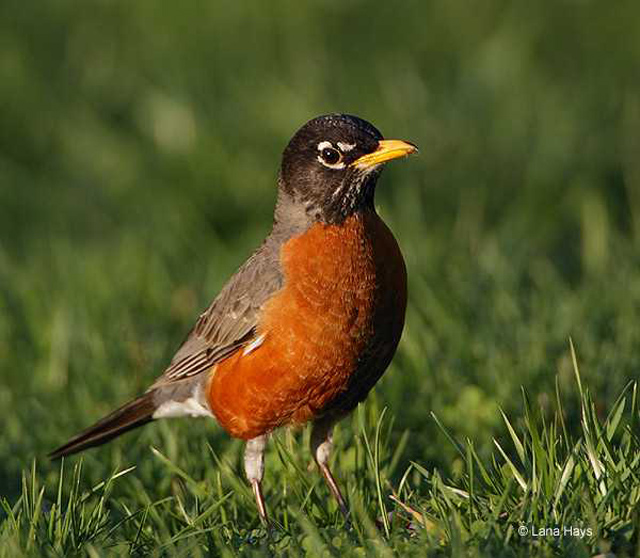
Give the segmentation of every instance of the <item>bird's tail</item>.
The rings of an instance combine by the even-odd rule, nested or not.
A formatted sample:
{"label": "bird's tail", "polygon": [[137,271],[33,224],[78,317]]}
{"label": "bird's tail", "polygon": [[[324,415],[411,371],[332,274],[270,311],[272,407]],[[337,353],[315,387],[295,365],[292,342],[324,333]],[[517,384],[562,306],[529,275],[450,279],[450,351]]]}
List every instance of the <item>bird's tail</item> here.
{"label": "bird's tail", "polygon": [[130,430],[143,425],[153,420],[153,414],[156,409],[153,392],[148,392],[129,402],[72,438],[66,443],[49,454],[50,459],[56,459],[76,453],[88,448],[100,445]]}

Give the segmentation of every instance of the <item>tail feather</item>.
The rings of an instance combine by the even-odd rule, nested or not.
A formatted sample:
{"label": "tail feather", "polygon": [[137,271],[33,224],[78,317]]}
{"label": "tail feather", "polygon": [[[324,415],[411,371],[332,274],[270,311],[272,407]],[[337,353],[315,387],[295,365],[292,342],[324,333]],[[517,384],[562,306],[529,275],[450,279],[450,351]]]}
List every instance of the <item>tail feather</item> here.
{"label": "tail feather", "polygon": [[48,456],[52,459],[56,459],[76,453],[91,447],[101,445],[130,430],[143,425],[153,420],[153,414],[156,409],[153,392],[148,392],[124,405],[72,438],[65,444],[51,452]]}

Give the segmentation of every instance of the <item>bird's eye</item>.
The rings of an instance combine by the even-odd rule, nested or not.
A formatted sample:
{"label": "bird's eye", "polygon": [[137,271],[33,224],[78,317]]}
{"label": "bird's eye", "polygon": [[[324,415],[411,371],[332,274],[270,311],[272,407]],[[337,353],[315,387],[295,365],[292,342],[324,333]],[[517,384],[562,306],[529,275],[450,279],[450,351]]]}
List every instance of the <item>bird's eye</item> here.
{"label": "bird's eye", "polygon": [[318,151],[317,160],[325,166],[335,170],[340,170],[345,168],[345,164],[343,161],[343,153],[338,149],[329,141],[322,141],[317,146]]}
{"label": "bird's eye", "polygon": [[329,165],[335,165],[340,162],[342,156],[340,152],[336,149],[332,147],[327,147],[329,148],[324,148],[321,152],[321,156],[324,162]]}

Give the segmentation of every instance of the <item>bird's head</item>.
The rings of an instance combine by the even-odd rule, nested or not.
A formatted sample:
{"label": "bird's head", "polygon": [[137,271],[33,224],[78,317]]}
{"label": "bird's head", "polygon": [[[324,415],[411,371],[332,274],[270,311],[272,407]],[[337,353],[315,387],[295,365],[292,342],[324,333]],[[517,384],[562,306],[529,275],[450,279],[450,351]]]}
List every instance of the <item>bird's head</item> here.
{"label": "bird's head", "polygon": [[371,124],[357,117],[343,114],[333,114],[314,118],[299,129],[290,141],[283,154],[279,180],[280,200],[284,197],[295,204],[304,207],[307,216],[313,220],[332,224],[339,223],[356,212],[373,206],[375,186],[384,163],[396,158],[406,156],[417,151],[416,145],[400,140],[384,140],[380,132]]}

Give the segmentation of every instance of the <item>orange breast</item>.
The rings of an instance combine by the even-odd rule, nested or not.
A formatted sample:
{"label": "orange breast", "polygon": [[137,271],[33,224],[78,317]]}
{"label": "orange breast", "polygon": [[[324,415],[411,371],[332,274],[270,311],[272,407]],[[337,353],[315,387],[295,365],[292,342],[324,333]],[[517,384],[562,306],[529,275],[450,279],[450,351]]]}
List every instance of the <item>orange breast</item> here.
{"label": "orange breast", "polygon": [[262,344],[250,351],[239,351],[213,368],[208,391],[209,404],[219,423],[233,436],[249,439],[288,423],[303,423],[327,412],[346,412],[363,398],[389,364],[401,335],[406,307],[406,271],[398,246],[389,229],[373,211],[349,218],[342,226],[316,224],[303,234],[286,242],[280,251],[285,286],[264,306],[257,334],[264,337]]}

